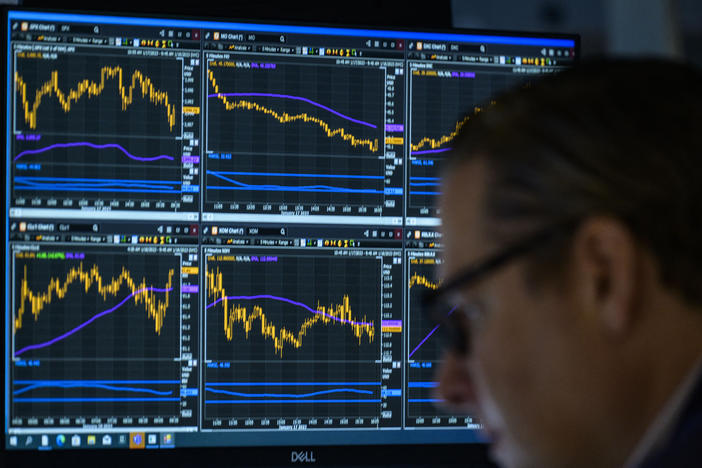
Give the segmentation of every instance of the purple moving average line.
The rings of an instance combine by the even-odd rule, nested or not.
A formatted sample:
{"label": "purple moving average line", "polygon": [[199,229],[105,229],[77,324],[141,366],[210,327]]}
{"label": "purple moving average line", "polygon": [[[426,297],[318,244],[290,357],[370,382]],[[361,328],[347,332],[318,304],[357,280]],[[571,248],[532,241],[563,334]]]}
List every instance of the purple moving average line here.
{"label": "purple moving average line", "polygon": [[72,143],[63,143],[55,144],[42,148],[34,150],[26,150],[19,153],[14,159],[15,161],[25,155],[42,153],[57,148],[67,148],[85,146],[96,149],[115,148],[122,152],[131,159],[139,161],[153,161],[163,159],[173,160],[173,157],[166,155],[162,155],[151,157],[138,157],[128,152],[125,148],[118,144],[114,143],[110,143],[101,145],[97,145],[89,142],[74,142]]}
{"label": "purple moving average line", "polygon": [[246,96],[269,97],[275,97],[303,101],[328,111],[336,115],[352,122],[367,126],[374,129],[378,127],[377,126],[367,122],[352,118],[319,103],[303,97],[280,94],[266,93],[216,93],[208,95],[208,98],[215,97],[241,97]]}
{"label": "purple moving average line", "polygon": [[[420,342],[408,355],[408,359],[412,357],[412,356],[433,334],[441,325],[442,324],[437,324]],[[447,316],[452,314],[455,310],[456,309],[455,307],[449,311],[447,315]]]}
{"label": "purple moving average line", "polygon": [[312,313],[321,314],[333,320],[354,325],[364,325],[369,326],[373,323],[365,322],[358,322],[343,320],[320,311],[311,309],[310,307],[305,304],[285,298],[269,295],[242,296],[228,296],[219,299],[212,303],[207,305],[206,308],[210,308],[225,299],[230,300],[245,300],[266,299],[270,299],[288,303],[294,305],[301,307]]}
{"label": "purple moving average line", "polygon": [[447,148],[437,149],[418,151],[414,151],[410,153],[413,155],[423,154],[434,153],[438,153],[448,151],[452,149],[447,147]]}
{"label": "purple moving average line", "polygon": [[133,292],[116,305],[113,307],[97,314],[85,322],[57,337],[46,342],[27,346],[14,353],[15,358],[16,357],[25,352],[30,350],[43,348],[49,346],[70,336],[88,325],[99,318],[113,312],[131,298],[135,295],[145,291],[166,292],[170,292],[173,288],[162,289],[156,288],[143,288],[143,289]]}

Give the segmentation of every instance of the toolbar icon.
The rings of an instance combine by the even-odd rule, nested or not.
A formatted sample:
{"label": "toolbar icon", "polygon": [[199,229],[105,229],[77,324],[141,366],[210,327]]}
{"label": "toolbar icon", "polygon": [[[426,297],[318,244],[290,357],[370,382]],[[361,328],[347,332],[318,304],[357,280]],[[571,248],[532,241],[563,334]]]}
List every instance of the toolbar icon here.
{"label": "toolbar icon", "polygon": [[134,433],[130,433],[129,448],[132,449],[141,449],[145,448],[145,434],[142,432],[136,432]]}
{"label": "toolbar icon", "polygon": [[174,443],[173,433],[166,433],[162,435],[162,439],[161,444],[164,445],[173,445]]}

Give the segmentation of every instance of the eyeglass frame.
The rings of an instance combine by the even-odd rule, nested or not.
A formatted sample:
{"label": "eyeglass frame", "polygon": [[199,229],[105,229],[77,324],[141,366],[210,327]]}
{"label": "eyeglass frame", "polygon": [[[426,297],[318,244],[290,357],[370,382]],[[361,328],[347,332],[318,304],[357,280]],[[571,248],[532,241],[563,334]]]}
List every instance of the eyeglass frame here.
{"label": "eyeglass frame", "polygon": [[[482,260],[467,266],[462,269],[446,282],[435,289],[425,291],[421,299],[423,309],[437,328],[442,325],[450,323],[449,319],[454,313],[458,307],[450,307],[448,312],[442,320],[438,320],[431,313],[440,302],[442,297],[446,297],[450,293],[460,288],[464,288],[481,280],[489,274],[510,262],[535,250],[560,235],[573,230],[579,224],[574,221],[568,221],[535,232],[518,241],[513,243]],[[469,350],[469,341],[468,330],[449,329],[452,340],[450,348],[459,354],[467,354]],[[455,328],[461,324],[453,324]]]}

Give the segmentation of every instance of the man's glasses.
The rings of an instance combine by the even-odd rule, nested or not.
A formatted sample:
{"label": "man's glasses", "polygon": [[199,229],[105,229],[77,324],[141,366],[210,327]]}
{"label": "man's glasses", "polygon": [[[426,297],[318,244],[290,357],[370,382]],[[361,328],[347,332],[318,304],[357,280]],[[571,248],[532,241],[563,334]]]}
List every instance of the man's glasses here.
{"label": "man's glasses", "polygon": [[444,337],[445,342],[450,350],[461,355],[468,353],[470,349],[470,338],[471,330],[477,327],[484,316],[481,304],[476,302],[465,304],[450,300],[458,291],[482,280],[485,276],[512,261],[537,249],[563,234],[570,231],[576,226],[576,222],[568,222],[552,227],[538,231],[492,255],[484,260],[463,269],[436,289],[426,291],[422,298],[423,308],[436,328]]}

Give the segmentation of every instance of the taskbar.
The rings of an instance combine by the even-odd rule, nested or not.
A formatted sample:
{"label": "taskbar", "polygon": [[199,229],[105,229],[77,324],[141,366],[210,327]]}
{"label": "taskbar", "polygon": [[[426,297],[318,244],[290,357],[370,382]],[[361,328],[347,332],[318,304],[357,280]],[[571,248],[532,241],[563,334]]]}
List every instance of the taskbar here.
{"label": "taskbar", "polygon": [[117,449],[167,449],[193,447],[235,447],[292,446],[298,445],[311,446],[329,446],[338,444],[341,432],[347,445],[409,445],[431,441],[436,442],[436,437],[430,434],[437,430],[441,430],[441,444],[449,444],[484,443],[488,441],[482,432],[480,423],[471,427],[422,429],[407,431],[400,428],[377,429],[373,430],[363,429],[352,430],[346,429],[321,429],[294,431],[268,430],[265,438],[261,436],[259,431],[250,431],[238,432],[235,440],[230,431],[198,431],[196,427],[169,428],[167,432],[160,428],[142,428],[132,431],[111,431],[87,429],[33,431],[29,429],[12,429],[6,437],[5,449],[15,451],[29,451]]}

